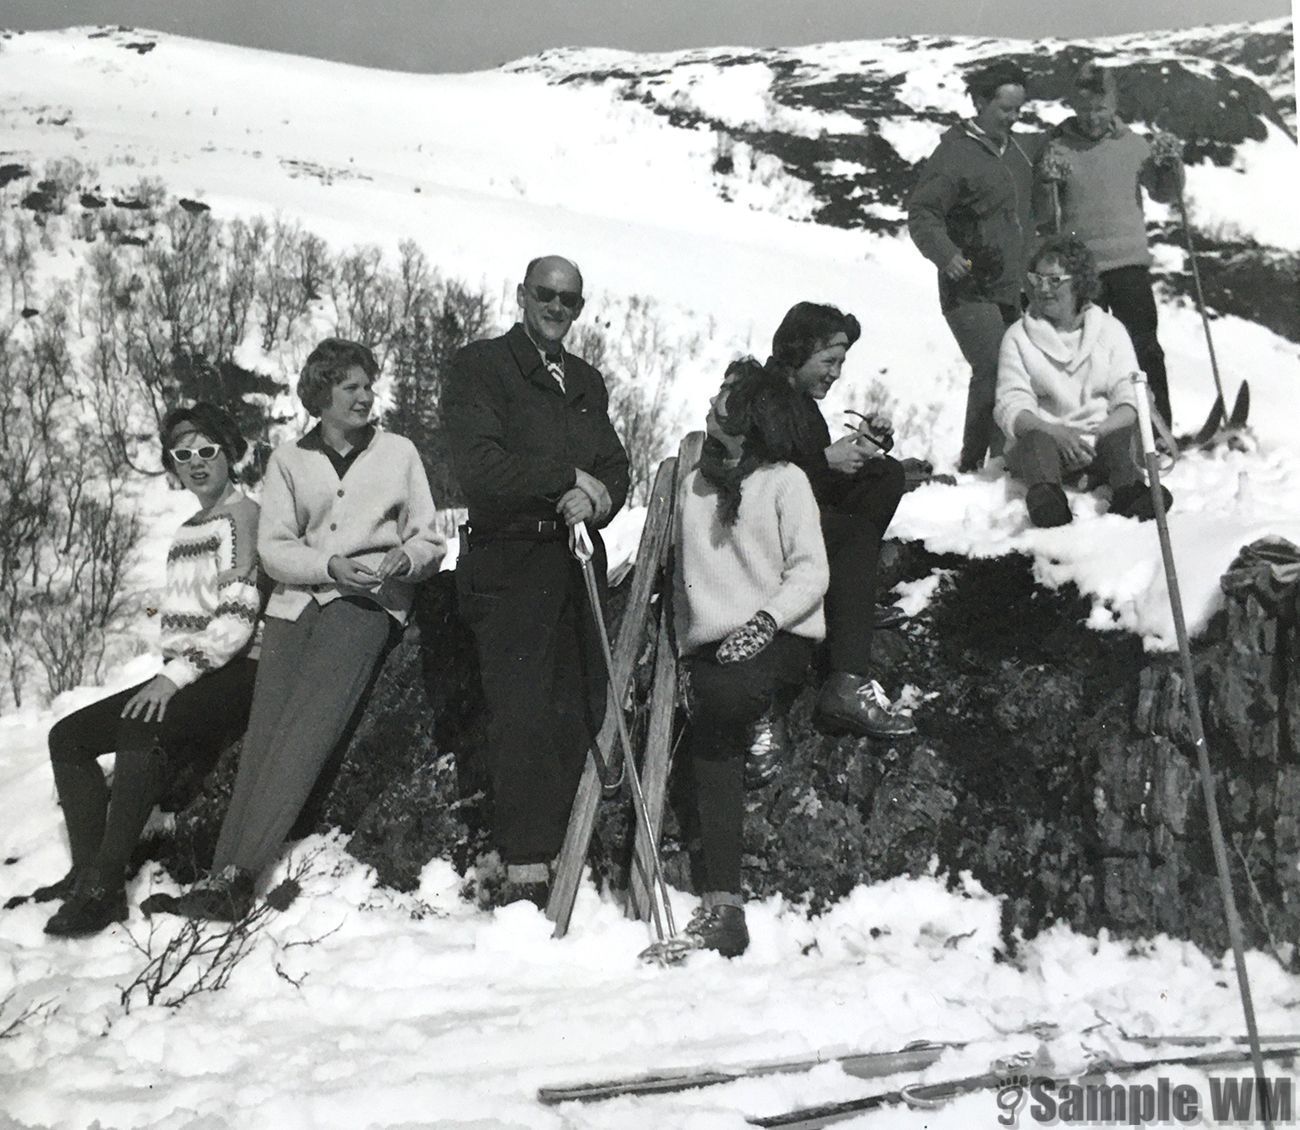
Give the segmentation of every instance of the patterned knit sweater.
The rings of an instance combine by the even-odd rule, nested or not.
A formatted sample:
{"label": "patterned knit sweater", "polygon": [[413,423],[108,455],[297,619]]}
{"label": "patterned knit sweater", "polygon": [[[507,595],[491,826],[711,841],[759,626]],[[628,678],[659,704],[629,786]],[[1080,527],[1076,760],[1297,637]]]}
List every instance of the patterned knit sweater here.
{"label": "patterned knit sweater", "polygon": [[793,464],[780,463],[760,467],[744,479],[737,522],[726,528],[718,517],[718,492],[693,468],[684,478],[677,497],[677,567],[674,571],[674,611],[679,649],[683,655],[718,641],[763,609],[773,617],[780,630],[819,641],[825,636],[823,600],[830,579],[816,500],[806,474]]}
{"label": "patterned knit sweater", "polygon": [[161,603],[160,629],[164,665],[161,673],[181,688],[241,655],[256,659],[260,645],[259,624],[261,601],[258,589],[256,544],[259,510],[258,505],[237,489],[227,500],[206,511],[199,511],[180,527],[168,553],[165,588]]}

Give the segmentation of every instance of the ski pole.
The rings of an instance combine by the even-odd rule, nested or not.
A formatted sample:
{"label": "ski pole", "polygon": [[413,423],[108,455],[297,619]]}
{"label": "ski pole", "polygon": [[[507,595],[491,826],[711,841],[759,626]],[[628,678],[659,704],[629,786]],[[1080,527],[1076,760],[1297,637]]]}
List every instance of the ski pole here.
{"label": "ski pole", "polygon": [[1224,837],[1217,806],[1215,786],[1200,711],[1190,644],[1186,626],[1160,479],[1152,422],[1152,414],[1146,374],[1137,370],[1131,377],[1135,390],[1140,434],[1148,476],[1185,686],[1187,708],[1196,750],[1215,862],[1233,954],[1239,991],[1242,1003],[1258,1093],[1262,1098],[1261,1118],[1267,1130],[1274,1130],[1265,1081],[1260,1042],[1245,960],[1242,927],[1235,901]]}
{"label": "ski pole", "polygon": [[1180,182],[1177,189],[1177,202],[1182,229],[1192,273],[1197,304],[1207,345],[1213,378],[1222,412],[1226,415],[1228,410],[1209,322],[1197,259],[1187,213],[1184,189]]}
{"label": "ski pole", "polygon": [[[623,750],[627,778],[633,796],[634,810],[641,825],[649,849],[652,869],[651,908],[655,930],[660,942],[673,938],[676,933],[666,881],[663,874],[662,863],[635,761],[625,716],[619,703],[611,701],[610,706],[614,710],[618,734]],[[612,684],[615,678],[612,651],[604,619],[603,609],[593,565],[594,547],[584,522],[579,521],[570,530],[570,549],[580,565],[589,599],[590,610],[595,621],[608,676]]]}

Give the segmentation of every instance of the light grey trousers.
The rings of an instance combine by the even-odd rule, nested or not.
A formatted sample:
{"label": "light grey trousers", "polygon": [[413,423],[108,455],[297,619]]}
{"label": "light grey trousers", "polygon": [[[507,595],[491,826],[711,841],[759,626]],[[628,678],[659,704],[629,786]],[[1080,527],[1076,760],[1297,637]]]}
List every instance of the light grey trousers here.
{"label": "light grey trousers", "polygon": [[250,713],[231,801],[220,832],[213,865],[214,873],[229,865],[257,873],[273,861],[319,775],[365,693],[394,626],[390,614],[371,602],[337,599],[323,605],[312,600],[295,621],[267,617]]}

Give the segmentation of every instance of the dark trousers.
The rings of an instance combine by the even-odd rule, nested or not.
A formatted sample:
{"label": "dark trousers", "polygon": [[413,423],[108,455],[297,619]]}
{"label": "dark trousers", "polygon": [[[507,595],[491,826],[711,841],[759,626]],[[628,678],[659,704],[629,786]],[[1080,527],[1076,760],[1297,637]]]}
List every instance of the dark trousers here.
{"label": "dark trousers", "polygon": [[744,806],[744,762],[751,726],[781,695],[794,695],[803,684],[814,648],[813,641],[780,631],[769,646],[749,661],[722,666],[715,658],[716,643],[688,657],[693,702],[687,742],[688,762],[692,774],[703,865],[703,891],[740,894]]}
{"label": "dark trousers", "polygon": [[[510,540],[476,542],[457,564],[456,578],[461,614],[475,636],[488,715],[487,763],[493,791],[494,839],[504,861],[510,864],[550,862],[561,848],[585,759],[603,718],[607,683],[599,642],[580,568],[564,541]],[[592,563],[604,601],[606,561],[603,544],[593,533],[596,553]]]}
{"label": "dark trousers", "polygon": [[1156,406],[1165,420],[1172,425],[1172,418],[1164,354],[1157,337],[1158,315],[1148,268],[1129,265],[1100,273],[1101,291],[1096,304],[1114,315],[1126,328],[1132,341],[1139,365],[1146,374]]}
{"label": "dark trousers", "polygon": [[256,874],[273,861],[331,754],[373,685],[375,672],[395,632],[395,622],[384,609],[369,600],[344,598],[321,605],[312,599],[295,621],[268,616],[252,704],[231,801],[220,832],[212,870],[232,865]]}
{"label": "dark trousers", "polygon": [[[67,828],[74,870],[80,873],[92,870],[109,886],[120,882],[152,808],[163,795],[169,780],[184,768],[198,767],[205,771],[221,750],[245,731],[258,663],[248,658],[237,658],[177,691],[167,705],[162,722],[121,718],[122,708],[146,683],[124,690],[76,711],[53,725],[48,740],[54,777]],[[111,795],[97,757],[116,752]]]}
{"label": "dark trousers", "polygon": [[829,669],[866,676],[870,673],[871,638],[874,622],[876,575],[881,543],[905,489],[905,472],[902,464],[889,456],[870,461],[854,476],[844,476],[819,500],[822,531],[829,560],[830,576],[825,602]]}
{"label": "dark trousers", "polygon": [[[1018,438],[1007,459],[1008,469],[1012,475],[1031,486],[1040,483],[1060,484],[1065,476],[1060,449],[1053,437],[1039,431],[1031,431]],[[1136,426],[1118,430],[1098,440],[1093,463],[1082,472],[1090,479],[1105,483],[1116,489],[1132,484],[1140,478],[1133,451]]]}
{"label": "dark trousers", "polygon": [[988,302],[961,302],[944,311],[945,318],[971,371],[958,469],[965,472],[977,471],[982,465],[986,454],[995,457],[1003,453],[1004,437],[993,421],[1000,344],[1006,329],[1020,318],[1020,310],[1017,305]]}

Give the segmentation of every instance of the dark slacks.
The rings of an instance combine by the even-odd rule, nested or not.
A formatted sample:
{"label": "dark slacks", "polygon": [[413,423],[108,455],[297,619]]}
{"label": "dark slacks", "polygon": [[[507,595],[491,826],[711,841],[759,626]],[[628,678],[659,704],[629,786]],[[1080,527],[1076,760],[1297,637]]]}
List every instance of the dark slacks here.
{"label": "dark slacks", "polygon": [[[1013,476],[1031,486],[1040,483],[1061,484],[1065,476],[1060,448],[1052,437],[1043,432],[1031,431],[1018,438],[1007,459],[1008,469]],[[1099,480],[1117,489],[1131,484],[1139,479],[1139,471],[1133,455],[1133,443],[1137,428],[1129,427],[1113,432],[1097,441],[1093,463],[1082,472],[1092,479]]]}
{"label": "dark slacks", "polygon": [[982,465],[986,454],[995,457],[1003,452],[1004,437],[993,421],[1000,344],[1006,329],[1021,316],[1017,305],[988,302],[961,302],[945,310],[945,318],[971,371],[966,404],[962,444],[958,467],[963,472],[977,471]]}
{"label": "dark slacks", "polygon": [[1146,374],[1156,406],[1165,420],[1172,425],[1172,418],[1164,353],[1157,338],[1158,315],[1148,268],[1129,265],[1100,273],[1101,291],[1096,304],[1114,315],[1126,328],[1132,341],[1139,365]]}
{"label": "dark slacks", "polygon": [[871,672],[870,656],[876,593],[876,575],[881,544],[904,491],[905,477],[903,465],[893,458],[884,457],[870,461],[855,476],[835,476],[832,488],[819,499],[821,525],[831,571],[825,602],[829,669],[866,676]]}
{"label": "dark slacks", "polygon": [[231,865],[256,873],[272,862],[352,717],[373,685],[373,676],[395,630],[395,622],[383,608],[365,599],[343,598],[321,605],[312,599],[295,621],[268,616],[251,710],[230,805],[221,829],[213,863],[214,872]]}
{"label": "dark slacks", "polygon": [[[607,683],[599,642],[580,568],[563,540],[535,541],[510,539],[473,543],[455,570],[461,615],[474,633],[488,713],[487,761],[493,791],[494,837],[504,862],[515,864],[550,862],[559,852],[586,757],[603,718]],[[593,532],[596,553],[592,563],[604,600],[606,559],[602,541]]]}
{"label": "dark slacks", "polygon": [[[162,722],[121,718],[122,709],[144,683],[99,700],[58,721],[51,730],[48,739],[54,777],[69,836],[73,868],[79,873],[92,869],[110,886],[120,881],[151,810],[163,795],[169,781],[181,768],[209,769],[217,754],[246,728],[258,664],[253,659],[237,658],[180,689],[170,698]],[[116,753],[111,794],[96,758],[110,752]]]}
{"label": "dark slacks", "polygon": [[703,864],[703,891],[740,894],[744,804],[744,760],[751,726],[781,695],[793,696],[803,684],[815,644],[810,640],[780,631],[769,646],[748,662],[720,665],[715,658],[716,643],[688,657],[693,702],[688,737],[688,763],[692,774]]}

